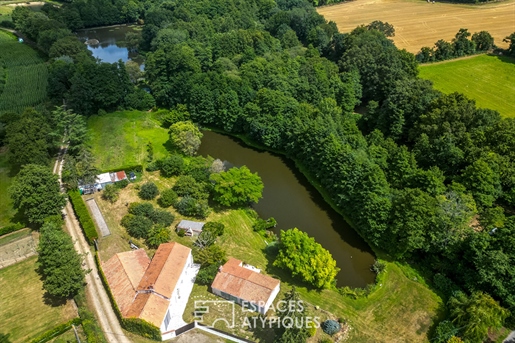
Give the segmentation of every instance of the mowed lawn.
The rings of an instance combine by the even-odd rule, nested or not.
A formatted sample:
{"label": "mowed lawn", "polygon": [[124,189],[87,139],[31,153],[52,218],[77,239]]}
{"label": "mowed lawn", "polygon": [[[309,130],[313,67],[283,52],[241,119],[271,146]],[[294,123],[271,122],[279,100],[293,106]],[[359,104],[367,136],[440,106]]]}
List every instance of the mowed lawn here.
{"label": "mowed lawn", "polygon": [[442,39],[449,41],[453,38],[460,28],[466,28],[472,33],[487,30],[494,38],[497,46],[504,48],[508,45],[501,40],[515,31],[515,0],[503,1],[484,5],[458,4],[436,1],[436,3],[429,3],[425,0],[356,0],[334,5],[317,8],[318,13],[322,14],[328,21],[334,21],[338,26],[339,31],[343,33],[349,32],[359,25],[365,25],[375,20],[384,21],[394,25],[396,32],[393,40],[398,48],[403,49],[416,54],[424,46],[432,47],[437,40]]}
{"label": "mowed lawn", "polygon": [[424,65],[420,66],[420,77],[433,81],[435,88],[445,93],[460,92],[475,100],[479,107],[497,110],[503,117],[515,117],[515,59],[499,56],[480,55],[475,57]]}
{"label": "mowed lawn", "polygon": [[12,179],[9,175],[9,167],[7,161],[7,154],[5,149],[0,149],[0,228],[9,224],[12,217],[16,212],[12,206],[12,202],[8,193],[8,187],[10,186]]}
{"label": "mowed lawn", "polygon": [[45,303],[44,293],[40,276],[35,272],[37,257],[32,257],[28,259],[6,268],[0,270],[0,288],[1,292],[0,301],[0,335],[8,335],[9,342],[16,343],[29,342],[31,338],[41,334],[46,331],[77,316],[77,314],[71,302],[57,306],[53,306]]}
{"label": "mowed lawn", "polygon": [[93,116],[89,118],[88,124],[92,137],[91,143],[96,160],[96,165],[101,171],[116,169],[122,169],[126,167],[143,164],[147,157],[147,144],[152,143],[154,154],[154,159],[159,159],[164,157],[168,154],[165,145],[168,140],[168,131],[160,127],[158,121],[154,119],[152,113],[136,111],[125,111],[111,113],[99,116]]}

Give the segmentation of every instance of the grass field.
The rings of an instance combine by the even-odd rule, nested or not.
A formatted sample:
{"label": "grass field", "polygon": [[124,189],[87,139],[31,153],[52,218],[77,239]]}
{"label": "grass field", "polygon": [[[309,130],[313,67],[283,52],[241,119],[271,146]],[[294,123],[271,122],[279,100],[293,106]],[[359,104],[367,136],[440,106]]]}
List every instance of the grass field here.
{"label": "grass field", "polygon": [[128,166],[139,165],[145,162],[147,155],[146,147],[147,143],[151,142],[154,150],[154,158],[157,159],[165,157],[167,153],[165,144],[168,140],[168,134],[167,130],[160,127],[158,122],[152,118],[152,113],[136,111],[125,111],[112,113],[100,116],[91,116],[88,122],[88,127],[92,134],[92,142],[93,152],[96,157],[96,166],[101,170],[109,170]]}
{"label": "grass field", "polygon": [[460,28],[467,28],[472,33],[484,30],[488,31],[495,38],[495,44],[501,47],[506,47],[506,43],[502,42],[503,38],[515,31],[515,1],[511,0],[487,5],[461,5],[441,2],[429,3],[425,0],[357,0],[319,8],[316,10],[328,20],[336,22],[341,33],[349,32],[357,26],[363,24],[367,24],[375,20],[386,21],[395,26],[396,33],[393,39],[397,47],[404,48],[410,52],[417,53],[424,46],[432,47],[437,40],[442,39],[450,41]]}
{"label": "grass field", "polygon": [[7,154],[5,150],[0,149],[0,228],[9,224],[12,217],[16,211],[13,209],[11,200],[8,193],[8,187],[10,186],[12,178],[9,175],[9,167],[7,163]]}
{"label": "grass field", "polygon": [[0,270],[0,287],[2,296],[0,298],[0,334],[8,335],[9,342],[16,343],[29,342],[31,338],[41,334],[46,331],[77,316],[77,313],[70,302],[57,306],[50,305],[45,302],[44,294],[40,277],[35,270],[37,257],[32,257],[24,261]]}
{"label": "grass field", "polygon": [[5,111],[14,111],[21,112],[24,108],[37,105],[43,101],[46,97],[47,77],[47,68],[44,62],[37,52],[27,45],[19,43],[13,35],[4,31],[0,31],[0,74],[1,84],[5,83],[0,92],[0,112]]}
{"label": "grass field", "polygon": [[460,92],[475,100],[479,107],[497,110],[503,117],[515,117],[515,59],[504,57],[484,55],[474,56],[474,57],[457,60],[424,65],[420,66],[420,77],[433,81],[435,88],[445,93]]}

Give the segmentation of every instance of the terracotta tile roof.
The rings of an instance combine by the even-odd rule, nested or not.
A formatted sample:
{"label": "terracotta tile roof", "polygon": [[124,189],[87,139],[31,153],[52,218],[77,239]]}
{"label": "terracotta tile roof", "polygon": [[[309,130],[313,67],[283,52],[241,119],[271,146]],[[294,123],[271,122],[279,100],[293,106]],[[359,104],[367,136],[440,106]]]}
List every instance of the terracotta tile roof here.
{"label": "terracotta tile roof", "polygon": [[244,300],[256,303],[261,302],[267,302],[273,290],[279,285],[280,281],[269,276],[258,273],[240,266],[242,262],[239,260],[232,258],[221,268],[212,284],[212,288],[217,289],[221,291],[237,297]]}
{"label": "terracotta tile roof", "polygon": [[125,171],[119,171],[115,173],[116,175],[116,181],[120,181],[126,179],[127,179],[127,177]]}
{"label": "terracotta tile roof", "polygon": [[145,272],[150,263],[150,260],[143,249],[134,250],[117,254],[102,264],[102,268],[106,277],[108,284],[122,314],[126,314],[134,299],[139,281]]}
{"label": "terracotta tile roof", "polygon": [[170,303],[169,301],[160,296],[150,292],[146,293],[139,293],[134,300],[131,306],[126,315],[126,317],[133,318],[140,318],[155,325],[155,326],[159,328],[164,319]]}
{"label": "terracotta tile roof", "polygon": [[136,290],[146,290],[152,287],[154,292],[158,293],[167,298],[170,298],[183,270],[189,256],[191,249],[175,242],[171,242],[160,245],[139,284]]}

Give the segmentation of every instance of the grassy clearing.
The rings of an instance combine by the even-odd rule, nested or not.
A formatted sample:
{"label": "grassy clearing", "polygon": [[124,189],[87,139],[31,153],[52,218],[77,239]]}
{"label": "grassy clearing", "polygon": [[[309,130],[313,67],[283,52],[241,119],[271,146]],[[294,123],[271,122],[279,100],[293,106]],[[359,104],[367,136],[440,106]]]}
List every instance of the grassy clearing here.
{"label": "grassy clearing", "polygon": [[[216,208],[206,220],[224,222],[227,231],[217,242],[225,248],[228,256],[236,257],[261,269],[268,274],[281,279],[281,292],[277,299],[281,299],[286,291],[295,285],[304,300],[310,304],[309,314],[323,318],[346,318],[352,328],[348,342],[427,342],[427,331],[438,317],[441,306],[441,299],[424,284],[421,277],[408,267],[387,262],[387,271],[382,280],[382,285],[366,298],[362,298],[355,300],[341,295],[335,290],[316,291],[308,288],[290,277],[288,273],[272,266],[273,257],[265,253],[266,243],[263,238],[252,230],[254,218],[252,211],[245,209],[228,210]],[[94,142],[96,159],[102,161],[107,154],[117,159],[117,163],[109,166],[129,164],[128,160],[138,161],[137,157],[129,155],[141,153],[140,161],[146,157],[145,146],[151,136],[158,143],[161,136],[162,154],[166,153],[164,145],[167,131],[158,127],[149,114],[138,112],[122,112],[93,118],[89,123],[95,134]],[[128,212],[126,204],[140,200],[137,195],[138,183],[132,183],[125,189],[121,191],[118,201],[112,204],[101,199],[99,194],[94,195],[111,231],[112,235],[100,239],[100,257],[105,261],[116,253],[131,250],[127,242],[130,238],[120,223],[121,218]],[[193,321],[194,300],[221,300],[208,292],[208,287],[195,285],[184,316],[185,321]],[[269,330],[244,331],[239,324],[234,330],[225,329],[222,322],[215,325],[232,332],[237,335],[261,342],[274,342]],[[141,182],[154,181],[161,191],[172,186],[176,179],[161,178],[158,172],[144,172],[141,177]],[[179,237],[173,231],[171,239],[187,246],[192,246],[194,237]],[[228,316],[227,309],[220,308],[206,317],[206,324],[212,322],[219,315]],[[121,148],[117,151],[124,156],[125,160],[114,155],[115,144],[107,144],[106,151],[102,150],[109,138]],[[172,226],[186,218],[177,214],[174,209],[170,208],[176,219]],[[243,318],[240,306],[235,306],[241,322]],[[320,331],[312,341],[313,343],[324,336]],[[145,247],[144,242],[132,239],[140,246]],[[156,159],[158,144],[153,143]],[[153,250],[147,249],[151,257]],[[111,125],[113,131],[105,127]],[[252,317],[255,313],[245,314]],[[118,128],[116,123],[123,123]],[[137,128],[143,128],[141,133]]]}
{"label": "grassy clearing", "polygon": [[8,187],[10,186],[12,179],[9,175],[9,167],[7,161],[7,154],[5,148],[4,150],[0,149],[0,213],[0,227],[6,226],[10,224],[12,218],[16,212],[13,208],[11,199],[8,192]]}
{"label": "grassy clearing", "polygon": [[486,30],[494,37],[496,45],[505,48],[507,44],[502,42],[503,38],[507,36],[513,32],[513,14],[515,10],[515,1],[512,0],[483,5],[463,5],[443,2],[429,3],[424,0],[356,0],[316,9],[328,20],[336,22],[341,33],[349,32],[359,25],[367,24],[375,20],[386,21],[395,26],[396,33],[393,39],[397,47],[416,53],[424,46],[432,47],[437,40],[442,39],[450,41],[460,28],[467,28],[472,33]]}
{"label": "grassy clearing", "polygon": [[97,163],[96,166],[102,170],[108,170],[143,164],[147,156],[146,145],[151,141],[154,151],[154,158],[158,159],[164,157],[167,153],[165,145],[168,140],[168,133],[166,129],[160,127],[158,122],[153,118],[151,113],[136,111],[125,111],[112,113],[100,116],[91,116],[88,122],[88,126],[92,134],[92,140],[91,142]]}
{"label": "grassy clearing", "polygon": [[420,66],[420,77],[433,81],[435,88],[445,93],[460,92],[475,100],[479,107],[488,108],[496,110],[504,117],[515,117],[515,59],[501,56],[480,55],[469,58],[452,61],[448,61],[432,64],[428,64]]}
{"label": "grassy clearing", "polygon": [[26,107],[39,105],[46,98],[47,76],[47,68],[44,62],[35,50],[24,44],[19,43],[13,35],[0,30],[0,77],[6,81],[0,96],[0,111],[15,111],[20,112]]}
{"label": "grassy clearing", "polygon": [[53,327],[66,322],[78,315],[75,310],[70,301],[64,304],[51,304],[53,300],[45,298],[40,277],[35,270],[37,266],[36,261],[38,257],[32,257],[24,261],[0,270],[0,288],[2,292],[0,299],[0,334],[9,334],[8,338],[12,343],[23,342],[29,342],[31,338],[41,334],[47,330]]}

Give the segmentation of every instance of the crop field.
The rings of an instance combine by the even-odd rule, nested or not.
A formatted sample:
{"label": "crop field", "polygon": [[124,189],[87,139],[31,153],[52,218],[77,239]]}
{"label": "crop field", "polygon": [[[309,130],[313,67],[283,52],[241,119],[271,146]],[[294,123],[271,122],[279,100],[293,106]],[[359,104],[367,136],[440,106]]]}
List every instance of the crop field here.
{"label": "crop field", "polygon": [[445,93],[460,92],[475,100],[478,107],[494,109],[498,111],[503,117],[515,117],[515,59],[506,57],[483,55],[457,60],[441,62],[433,64],[428,64],[420,66],[420,77],[433,81],[435,88]]}
{"label": "crop field", "polygon": [[397,47],[416,54],[422,46],[432,47],[437,40],[442,39],[450,41],[460,28],[466,28],[472,33],[484,30],[488,31],[495,38],[495,44],[501,47],[507,47],[506,43],[502,43],[502,39],[515,31],[515,1],[513,0],[484,5],[462,5],[438,2],[429,4],[426,0],[357,0],[330,6],[321,7],[316,10],[328,20],[336,22],[340,32],[349,32],[357,26],[377,20],[385,21],[394,25],[396,32],[393,39]]}
{"label": "crop field", "polygon": [[47,78],[47,68],[44,62],[39,56],[37,52],[27,45],[18,42],[12,34],[0,31],[0,112],[5,111],[11,111],[20,112],[26,107],[35,106],[42,102],[46,96]]}

